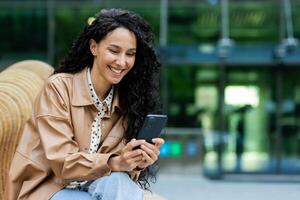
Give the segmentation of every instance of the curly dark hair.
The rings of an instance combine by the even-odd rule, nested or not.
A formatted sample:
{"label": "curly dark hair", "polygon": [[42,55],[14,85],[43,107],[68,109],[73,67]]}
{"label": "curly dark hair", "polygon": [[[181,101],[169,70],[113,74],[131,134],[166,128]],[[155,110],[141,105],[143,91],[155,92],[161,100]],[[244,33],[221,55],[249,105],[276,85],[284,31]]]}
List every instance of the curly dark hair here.
{"label": "curly dark hair", "polygon": [[[118,9],[103,9],[97,14],[95,19],[90,25],[86,25],[83,31],[75,41],[67,54],[61,62],[59,66],[53,73],[76,73],[87,67],[92,67],[94,58],[90,50],[89,41],[93,38],[97,43],[103,39],[108,33],[119,27],[123,27],[129,30],[135,34],[137,42],[136,59],[133,67],[123,79],[117,84],[120,100],[120,105],[122,109],[122,114],[126,121],[124,138],[127,142],[136,137],[138,132],[141,128],[146,115],[150,113],[159,113],[161,105],[159,99],[159,81],[160,63],[154,47],[154,36],[150,26],[142,17],[135,13],[126,10]],[[139,177],[138,182],[144,189],[148,189],[150,185],[149,180],[152,182],[156,181],[155,175],[157,171],[157,165],[153,166],[142,171]]]}

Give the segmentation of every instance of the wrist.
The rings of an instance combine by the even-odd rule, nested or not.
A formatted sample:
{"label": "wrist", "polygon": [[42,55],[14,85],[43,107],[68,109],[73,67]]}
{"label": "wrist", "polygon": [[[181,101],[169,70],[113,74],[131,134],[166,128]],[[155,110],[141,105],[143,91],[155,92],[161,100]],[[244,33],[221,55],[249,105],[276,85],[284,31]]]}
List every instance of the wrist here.
{"label": "wrist", "polygon": [[119,156],[113,156],[109,158],[108,163],[108,164],[111,169],[111,171],[120,171],[119,162],[120,164],[119,160],[120,160]]}

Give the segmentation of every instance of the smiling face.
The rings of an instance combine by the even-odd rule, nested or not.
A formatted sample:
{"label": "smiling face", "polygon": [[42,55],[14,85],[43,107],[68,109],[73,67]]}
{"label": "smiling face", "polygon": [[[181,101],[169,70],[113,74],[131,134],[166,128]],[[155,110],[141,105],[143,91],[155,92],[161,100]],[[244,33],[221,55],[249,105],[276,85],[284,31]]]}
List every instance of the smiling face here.
{"label": "smiling face", "polygon": [[108,88],[112,85],[119,83],[122,79],[133,67],[135,62],[135,58],[137,45],[136,38],[133,32],[130,32],[127,28],[119,27],[108,33],[101,41],[97,43],[93,40],[90,41],[90,49],[94,57],[93,67],[91,72],[93,84],[97,87],[97,85],[103,87],[104,85]]}

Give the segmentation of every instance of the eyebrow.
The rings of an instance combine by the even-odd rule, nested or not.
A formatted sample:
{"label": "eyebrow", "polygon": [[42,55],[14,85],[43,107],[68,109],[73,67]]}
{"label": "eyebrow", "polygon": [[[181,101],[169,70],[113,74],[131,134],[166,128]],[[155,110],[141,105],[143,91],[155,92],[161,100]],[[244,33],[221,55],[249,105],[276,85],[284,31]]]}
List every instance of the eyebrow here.
{"label": "eyebrow", "polygon": [[[117,45],[113,44],[109,44],[109,47],[112,47],[120,49],[121,47]],[[131,48],[127,50],[133,51],[136,51],[136,48]]]}

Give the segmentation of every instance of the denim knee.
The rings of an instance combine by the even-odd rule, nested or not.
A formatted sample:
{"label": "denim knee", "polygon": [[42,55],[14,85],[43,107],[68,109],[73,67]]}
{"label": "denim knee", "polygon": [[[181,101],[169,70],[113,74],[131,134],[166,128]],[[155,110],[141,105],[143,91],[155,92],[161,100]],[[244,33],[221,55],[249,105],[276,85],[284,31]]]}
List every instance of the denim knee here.
{"label": "denim knee", "polygon": [[89,190],[88,191],[92,197],[93,200],[104,200],[108,199],[123,200],[138,200],[143,199],[143,193],[142,191],[137,184],[132,181],[127,173],[121,172],[114,172],[109,176],[102,177],[96,180],[89,186]]}

